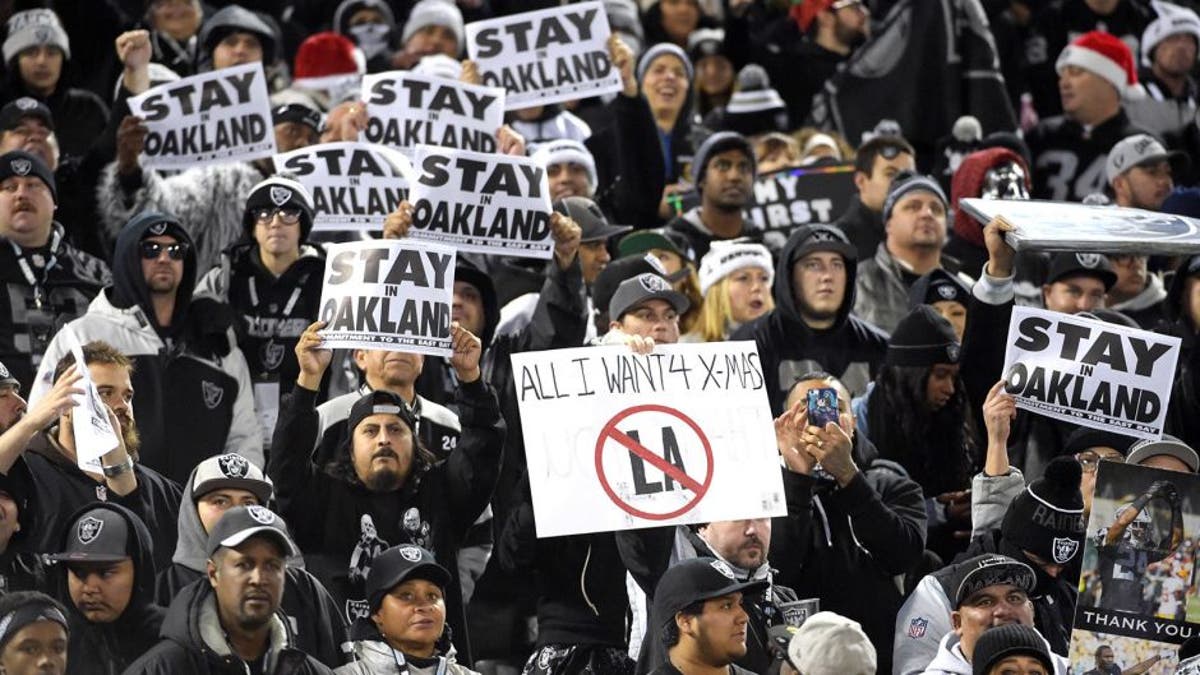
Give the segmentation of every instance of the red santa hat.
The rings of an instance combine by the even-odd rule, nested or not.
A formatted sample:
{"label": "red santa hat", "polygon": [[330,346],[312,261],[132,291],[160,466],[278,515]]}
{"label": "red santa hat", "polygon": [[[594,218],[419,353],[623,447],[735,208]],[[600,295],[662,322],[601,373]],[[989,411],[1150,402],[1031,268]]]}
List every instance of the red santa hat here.
{"label": "red santa hat", "polygon": [[339,90],[357,83],[365,72],[365,59],[361,51],[349,39],[335,32],[320,32],[312,35],[303,41],[295,57],[294,86],[306,89],[329,90]]}
{"label": "red santa hat", "polygon": [[1060,75],[1067,66],[1079,66],[1110,82],[1124,99],[1134,95],[1138,84],[1134,58],[1129,47],[1117,37],[1101,31],[1091,31],[1080,36],[1070,43],[1062,52],[1056,62],[1056,70]]}

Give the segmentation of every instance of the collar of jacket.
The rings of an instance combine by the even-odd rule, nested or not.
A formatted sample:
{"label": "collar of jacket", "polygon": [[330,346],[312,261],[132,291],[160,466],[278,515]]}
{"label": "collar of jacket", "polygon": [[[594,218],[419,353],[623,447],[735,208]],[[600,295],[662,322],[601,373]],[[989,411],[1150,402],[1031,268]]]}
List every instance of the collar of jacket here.
{"label": "collar of jacket", "polygon": [[[220,622],[216,604],[216,593],[209,593],[207,598],[203,600],[199,610],[198,624],[199,636],[207,648],[224,659],[241,659],[233,651]],[[267,657],[264,664],[263,672],[272,673],[282,651],[289,647],[289,636],[287,628],[277,613],[272,616],[268,642]]]}

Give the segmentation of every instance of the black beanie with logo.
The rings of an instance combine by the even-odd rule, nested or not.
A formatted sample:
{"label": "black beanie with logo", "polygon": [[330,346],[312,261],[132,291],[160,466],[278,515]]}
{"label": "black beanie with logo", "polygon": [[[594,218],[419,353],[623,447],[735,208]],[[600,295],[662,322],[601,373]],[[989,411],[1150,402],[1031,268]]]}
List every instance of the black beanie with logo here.
{"label": "black beanie with logo", "polygon": [[1034,554],[1048,563],[1066,565],[1082,554],[1085,525],[1083,517],[1083,499],[1079,488],[1082,471],[1079,463],[1072,457],[1057,457],[1047,465],[1043,476],[1029,484],[1011,503],[1001,523],[1001,537],[1018,548]]}

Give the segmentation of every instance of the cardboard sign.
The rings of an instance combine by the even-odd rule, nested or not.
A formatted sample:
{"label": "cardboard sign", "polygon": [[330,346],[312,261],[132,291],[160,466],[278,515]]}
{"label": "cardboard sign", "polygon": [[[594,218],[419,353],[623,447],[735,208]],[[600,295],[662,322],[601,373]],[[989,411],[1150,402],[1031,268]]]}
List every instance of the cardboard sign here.
{"label": "cardboard sign", "polygon": [[1015,397],[1019,408],[1067,422],[1142,438],[1156,439],[1161,438],[1180,348],[1179,338],[1031,307],[1017,306],[1012,309],[1004,364],[1005,390]]}
{"label": "cardboard sign", "polygon": [[97,473],[102,473],[101,458],[119,446],[120,442],[107,414],[107,409],[100,396],[97,388],[90,376],[90,371],[86,365],[82,348],[72,333],[64,331],[71,352],[75,360],[77,372],[81,375],[81,379],[76,386],[84,390],[84,395],[75,397],[76,406],[72,412],[72,431],[76,447],[77,465],[81,470]]}
{"label": "cardboard sign", "polygon": [[141,157],[142,166],[149,168],[185,169],[207,164],[249,160],[274,155],[276,147],[267,86],[261,62],[257,62],[204,73],[158,86],[128,100],[131,114],[142,118],[149,130]]}
{"label": "cardboard sign", "polygon": [[470,85],[454,80],[402,71],[395,71],[364,77],[363,91],[370,120],[363,134],[364,140],[394,148],[409,155],[416,146],[422,144],[489,153],[497,151],[495,133],[503,123],[505,91],[501,88]]}
{"label": "cardboard sign", "polygon": [[524,436],[538,537],[545,537],[713,521],[777,516],[785,512],[780,463],[759,355],[753,341],[659,346],[649,355],[636,355],[624,346],[592,347],[513,354],[512,361]]}
{"label": "cardboard sign", "polygon": [[601,95],[621,90],[620,74],[611,63],[606,42],[610,34],[609,23],[601,2],[592,1],[518,14],[467,24],[466,35],[469,58],[477,63],[484,85],[504,88],[507,92],[506,109],[517,109]]}
{"label": "cardboard sign", "polygon": [[327,325],[321,332],[324,348],[375,349],[412,352],[447,357],[451,355],[450,323],[456,253],[451,248],[406,239],[329,244],[319,316]]}
{"label": "cardboard sign", "polygon": [[412,183],[410,200],[414,208],[411,238],[446,243],[460,250],[490,254],[548,259],[554,255],[549,223],[551,208],[546,172],[543,166],[531,158],[505,155],[485,154],[427,146],[418,146],[414,162],[416,174]]}
{"label": "cardboard sign", "polygon": [[1113,462],[1099,463],[1092,508],[1086,532],[1079,599],[1077,604],[1069,654],[1074,673],[1084,673],[1096,667],[1095,655],[1102,645],[1112,649],[1118,669],[1127,672],[1140,664],[1149,664],[1148,673],[1176,674],[1179,663],[1178,648],[1186,639],[1200,635],[1200,601],[1197,597],[1196,560],[1196,538],[1200,530],[1200,476]]}
{"label": "cardboard sign", "polygon": [[780,249],[793,228],[801,225],[832,222],[848,208],[852,198],[857,192],[853,182],[853,164],[838,164],[818,167],[802,167],[785,169],[758,176],[753,187],[753,204],[746,209],[746,216],[764,231],[764,238]]}
{"label": "cardboard sign", "polygon": [[1154,253],[1181,255],[1200,252],[1200,219],[1124,207],[1091,205],[1046,201],[989,200],[972,198],[959,201],[966,211],[982,223],[986,223],[996,216],[1002,216],[1017,228],[1005,235],[1013,249],[1111,253]]}
{"label": "cardboard sign", "polygon": [[314,231],[331,230],[380,230],[386,217],[407,197],[409,178],[413,170],[407,158],[395,150],[372,144],[352,142],[336,142],[311,146],[274,157],[276,172],[293,174],[311,193],[315,210]]}

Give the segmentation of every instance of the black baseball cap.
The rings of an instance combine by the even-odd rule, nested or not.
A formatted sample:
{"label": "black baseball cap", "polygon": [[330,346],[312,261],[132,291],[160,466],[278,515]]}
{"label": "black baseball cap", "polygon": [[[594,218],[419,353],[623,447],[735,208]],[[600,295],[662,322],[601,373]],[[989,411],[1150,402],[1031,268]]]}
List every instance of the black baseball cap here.
{"label": "black baseball cap", "polygon": [[613,320],[619,320],[621,316],[649,300],[656,299],[666,301],[679,315],[687,311],[691,303],[685,295],[674,290],[667,279],[657,273],[643,273],[620,283],[609,304],[609,317]]}
{"label": "black baseball cap", "polygon": [[452,579],[450,572],[436,562],[434,555],[426,549],[413,545],[406,544],[387,549],[373,559],[366,583],[366,590],[371,612],[377,610],[386,594],[397,585],[411,578],[427,580],[444,589]]}
{"label": "black baseball cap", "polygon": [[633,227],[625,225],[614,225],[609,223],[600,209],[593,200],[583,197],[573,196],[556,201],[553,205],[553,210],[573,219],[582,229],[581,242],[594,242],[606,240],[611,237],[630,231]]}
{"label": "black baseball cap", "polygon": [[1117,280],[1117,276],[1106,256],[1098,253],[1061,252],[1053,255],[1051,261],[1046,283],[1050,284],[1072,276],[1086,275],[1100,279],[1104,284],[1106,291],[1111,289]]}
{"label": "black baseball cap", "polygon": [[264,506],[239,506],[227,510],[210,532],[207,544],[207,554],[211,557],[222,547],[235,548],[254,536],[265,536],[274,540],[283,550],[287,558],[301,554],[291,538],[286,525],[282,518]]}
{"label": "black baseball cap", "polygon": [[668,569],[661,578],[654,592],[653,615],[660,627],[674,620],[677,612],[695,603],[739,592],[744,594],[765,591],[768,587],[767,580],[738,581],[732,569],[723,561],[710,557],[700,557],[682,561]]}
{"label": "black baseball cap", "polygon": [[86,511],[71,524],[64,552],[49,556],[51,560],[58,562],[77,563],[96,563],[117,562],[130,558],[129,543],[131,533],[128,523],[122,515],[112,509],[100,507]]}
{"label": "black baseball cap", "polygon": [[955,588],[954,607],[959,608],[973,595],[984,588],[995,585],[1009,585],[1018,587],[1028,594],[1033,592],[1036,586],[1036,577],[1032,569],[1027,565],[1007,556],[991,554],[985,554],[968,559],[959,565],[952,579],[953,588]]}
{"label": "black baseball cap", "polygon": [[39,119],[49,130],[54,131],[53,114],[46,104],[34,98],[25,96],[18,98],[0,107],[0,130],[5,131],[10,130],[18,126],[21,120],[27,117],[33,117]]}
{"label": "black baseball cap", "polygon": [[15,378],[2,362],[0,362],[0,385],[15,385],[19,387],[20,385],[19,381]]}
{"label": "black baseball cap", "polygon": [[909,288],[909,308],[912,309],[921,304],[931,304],[941,301],[950,301],[957,302],[965,307],[970,305],[971,292],[967,285],[955,275],[941,268],[936,268],[920,278]]}
{"label": "black baseball cap", "polygon": [[377,390],[368,393],[355,402],[350,411],[347,424],[347,435],[352,438],[356,428],[365,418],[378,414],[390,414],[398,417],[407,424],[410,429],[415,431],[416,421],[412,412],[407,404],[396,394],[389,391]]}
{"label": "black baseball cap", "polygon": [[272,124],[276,125],[287,122],[295,122],[311,128],[314,132],[321,133],[322,117],[320,111],[300,103],[289,103],[273,107],[272,112]]}

